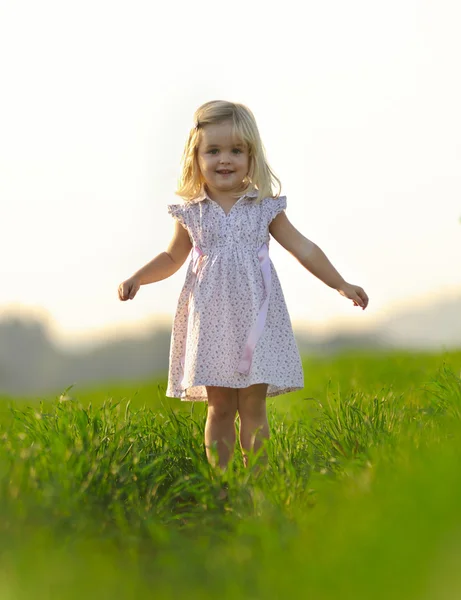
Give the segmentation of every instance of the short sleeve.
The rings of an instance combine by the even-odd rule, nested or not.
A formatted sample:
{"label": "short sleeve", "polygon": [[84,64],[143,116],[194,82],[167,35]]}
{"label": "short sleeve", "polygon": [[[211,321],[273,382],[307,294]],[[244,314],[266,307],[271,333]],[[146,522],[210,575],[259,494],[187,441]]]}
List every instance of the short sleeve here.
{"label": "short sleeve", "polygon": [[266,212],[267,218],[267,223],[270,224],[275,217],[281,212],[286,209],[287,205],[287,200],[286,196],[280,196],[276,199],[269,197],[265,199]]}
{"label": "short sleeve", "polygon": [[187,227],[188,225],[188,217],[185,204],[167,204],[168,213],[170,214],[178,221],[184,226]]}

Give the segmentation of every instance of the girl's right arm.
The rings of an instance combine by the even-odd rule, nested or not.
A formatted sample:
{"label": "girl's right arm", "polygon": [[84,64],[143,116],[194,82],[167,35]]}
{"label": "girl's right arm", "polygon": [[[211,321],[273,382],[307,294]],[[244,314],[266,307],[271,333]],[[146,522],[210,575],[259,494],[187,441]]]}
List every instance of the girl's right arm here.
{"label": "girl's right arm", "polygon": [[118,290],[119,299],[123,301],[134,298],[140,287],[142,285],[160,281],[169,277],[179,270],[187,258],[192,248],[192,243],[190,239],[188,231],[177,221],[175,221],[175,228],[173,236],[166,251],[161,253],[144,266],[128,279],[119,285]]}

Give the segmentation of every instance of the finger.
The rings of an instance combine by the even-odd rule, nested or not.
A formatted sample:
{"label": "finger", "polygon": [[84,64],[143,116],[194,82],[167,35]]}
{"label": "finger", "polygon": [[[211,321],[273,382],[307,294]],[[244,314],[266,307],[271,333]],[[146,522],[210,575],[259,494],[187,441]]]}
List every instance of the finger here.
{"label": "finger", "polygon": [[357,294],[357,299],[355,300],[358,306],[362,307],[363,308],[365,307],[365,303],[364,302],[359,294]]}

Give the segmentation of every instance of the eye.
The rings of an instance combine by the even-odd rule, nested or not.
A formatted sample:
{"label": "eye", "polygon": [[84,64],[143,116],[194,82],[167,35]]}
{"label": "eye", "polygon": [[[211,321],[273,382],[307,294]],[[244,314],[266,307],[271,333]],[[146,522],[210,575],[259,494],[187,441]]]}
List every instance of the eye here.
{"label": "eye", "polygon": [[207,153],[214,154],[212,153],[219,151],[217,149],[213,149],[211,150]]}
{"label": "eye", "polygon": [[240,153],[243,152],[239,149],[238,148],[234,148],[234,152]]}

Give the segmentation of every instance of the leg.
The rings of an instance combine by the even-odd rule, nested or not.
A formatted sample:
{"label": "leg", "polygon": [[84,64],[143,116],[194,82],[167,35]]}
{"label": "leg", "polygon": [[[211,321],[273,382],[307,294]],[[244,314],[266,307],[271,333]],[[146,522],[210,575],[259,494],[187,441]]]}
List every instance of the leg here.
{"label": "leg", "polygon": [[266,396],[268,384],[257,384],[244,388],[238,389],[238,411],[240,419],[240,441],[243,453],[245,466],[248,464],[248,452],[259,450],[264,440],[269,439],[269,428],[266,411]]}
{"label": "leg", "polygon": [[208,461],[215,466],[215,457],[212,450],[213,444],[216,442],[219,461],[219,465],[222,469],[226,467],[233,453],[236,438],[235,427],[235,420],[237,409],[237,389],[214,386],[206,386],[208,401],[208,409],[205,430],[205,444]]}

